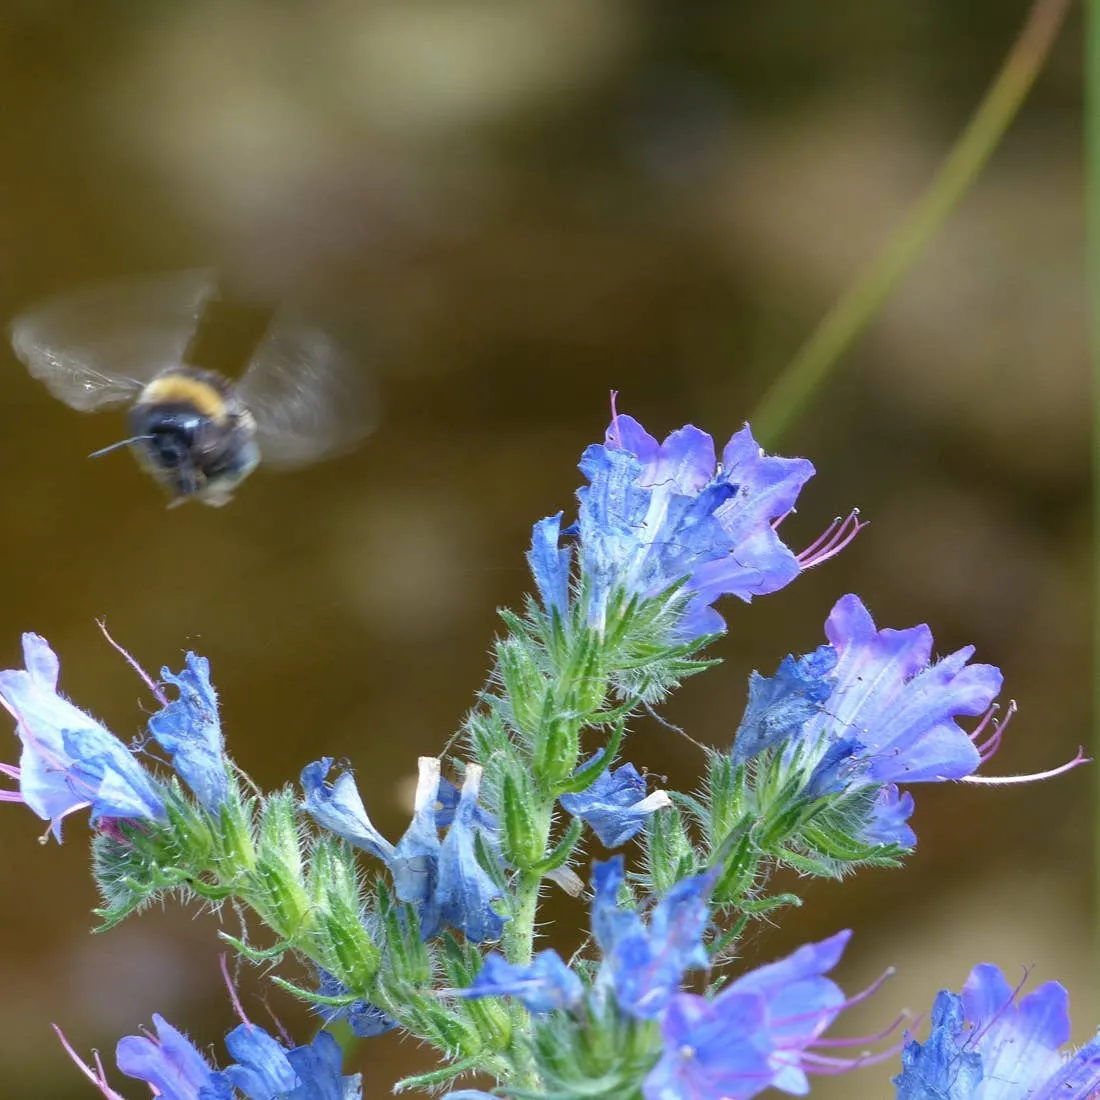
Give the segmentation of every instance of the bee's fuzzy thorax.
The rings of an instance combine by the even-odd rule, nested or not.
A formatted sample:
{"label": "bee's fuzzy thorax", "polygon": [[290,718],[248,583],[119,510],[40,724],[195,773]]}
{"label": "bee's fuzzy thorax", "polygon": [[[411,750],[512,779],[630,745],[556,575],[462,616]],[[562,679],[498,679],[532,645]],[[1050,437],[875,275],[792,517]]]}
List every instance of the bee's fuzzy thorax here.
{"label": "bee's fuzzy thorax", "polygon": [[167,404],[184,404],[192,406],[202,415],[219,422],[225,421],[229,414],[226,398],[227,390],[225,380],[213,372],[201,371],[193,368],[181,367],[165,371],[148,383],[140,394],[137,404],[142,405]]}

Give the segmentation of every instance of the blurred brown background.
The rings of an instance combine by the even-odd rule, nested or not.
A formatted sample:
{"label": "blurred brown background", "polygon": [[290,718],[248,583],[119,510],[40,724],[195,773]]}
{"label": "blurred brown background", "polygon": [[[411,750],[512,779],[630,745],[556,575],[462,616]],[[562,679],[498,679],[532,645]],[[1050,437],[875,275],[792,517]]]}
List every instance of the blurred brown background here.
{"label": "blurred brown background", "polygon": [[[256,475],[228,510],[170,510],[123,454],[88,463],[87,453],[121,436],[119,416],[81,417],[55,401],[7,354],[0,414],[4,588],[0,660],[18,664],[20,631],[43,632],[61,653],[64,690],[126,737],[142,726],[140,684],[98,635],[97,615],[149,669],[178,664],[187,646],[211,657],[232,752],[261,785],[277,786],[322,752],[351,758],[375,821],[394,839],[405,825],[416,755],[438,752],[480,684],[497,605],[518,603],[528,584],[522,561],[531,522],[571,503],[581,448],[602,434],[612,385],[624,409],[661,434],[689,420],[724,438],[749,415],[770,379],[926,184],[1023,22],[1025,4],[840,0],[830,5],[528,0],[104,3],[10,0],[1,16],[0,314],[103,276],[215,263],[254,296],[292,295],[358,314],[385,405],[379,431],[357,455],[290,476]],[[785,532],[801,545],[854,503],[873,524],[843,557],[749,608],[727,605],[726,666],[690,683],[666,713],[702,740],[726,744],[737,724],[748,671],[815,646],[834,598],[858,590],[882,626],[930,622],[941,654],[969,641],[1001,667],[1021,711],[991,772],[1035,771],[1065,760],[1090,736],[1090,540],[1078,23],[1071,20],[1035,93],[981,182],[782,450],[811,457],[820,470]],[[845,1024],[848,1034],[876,1032],[904,1005],[920,1011],[982,959],[1069,986],[1079,1042],[1095,1025],[1090,929],[1092,775],[1084,770],[1041,787],[916,789],[919,848],[906,870],[805,886],[807,905],[776,929],[758,926],[745,946],[753,964],[845,926],[857,931],[839,977],[854,992],[890,964],[899,975]],[[48,1029],[55,1020],[81,1050],[112,1045],[159,1011],[217,1049],[232,1018],[218,975],[214,919],[172,906],[93,939],[85,826],[71,820],[64,848],[38,846],[39,821],[14,805],[1,813],[0,1074],[6,1096],[90,1096]],[[647,722],[633,735],[629,758],[690,787],[697,763],[671,733]],[[423,1051],[388,1037],[361,1048],[367,1096],[385,1095],[398,1075],[425,1067]],[[815,1085],[815,1097],[885,1097],[894,1063]],[[301,1010],[276,996],[271,1006],[293,1027]],[[583,922],[581,907],[560,906],[562,920]]]}

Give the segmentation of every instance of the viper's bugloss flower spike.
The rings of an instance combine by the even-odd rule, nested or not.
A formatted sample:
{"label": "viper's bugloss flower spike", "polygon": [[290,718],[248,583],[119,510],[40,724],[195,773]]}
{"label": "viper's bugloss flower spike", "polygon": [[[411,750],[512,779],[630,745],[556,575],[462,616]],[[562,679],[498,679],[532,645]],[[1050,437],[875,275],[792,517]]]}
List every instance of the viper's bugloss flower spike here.
{"label": "viper's bugloss flower spike", "polygon": [[[682,581],[690,595],[675,635],[684,641],[723,631],[725,623],[712,604],[725,594],[747,601],[787,586],[803,570],[833,555],[841,546],[830,540],[828,553],[812,553],[803,561],[783,543],[775,528],[793,509],[800,490],[815,470],[809,461],[766,455],[747,426],[730,438],[718,463],[713,438],[689,424],[659,442],[632,417],[614,413],[603,443],[588,446],[579,465],[590,483],[578,491],[578,522],[568,530],[578,535],[578,556],[589,625],[602,630],[613,592],[621,591],[632,597],[653,598]],[[528,560],[545,608],[562,613],[569,602],[571,555],[560,547],[561,513],[536,523]],[[854,531],[844,527],[844,545],[860,527],[857,520]]]}
{"label": "viper's bugloss flower spike", "polygon": [[494,951],[484,958],[482,967],[469,989],[454,991],[455,995],[467,998],[512,996],[516,998],[531,1012],[537,1014],[576,1007],[584,997],[584,988],[580,979],[553,949],[547,949],[535,955],[528,966],[512,965]]}
{"label": "viper's bugloss flower spike", "polygon": [[644,1100],[748,1100],[770,1087],[801,1096],[810,1090],[806,1071],[837,1072],[886,1057],[897,1050],[848,1062],[810,1050],[843,1009],[873,992],[881,982],[850,1001],[826,974],[836,966],[851,935],[846,930],[820,943],[805,945],[778,962],[762,966],[733,981],[712,999],[683,992],[672,997],[660,1023],[664,1048],[660,1059],[646,1078],[643,1087]]}
{"label": "viper's bugloss flower spike", "polygon": [[[0,702],[15,718],[22,747],[18,777],[21,798],[37,816],[48,822],[55,837],[60,842],[62,818],[79,809],[90,806],[93,825],[115,820],[164,822],[167,817],[162,789],[136,758],[131,750],[103,726],[58,693],[59,660],[45,640],[33,632],[23,635],[25,669],[0,671]],[[4,773],[11,775],[14,769],[7,766]]]}
{"label": "viper's bugloss flower spike", "polygon": [[177,676],[166,667],[161,670],[161,679],[177,688],[179,697],[166,703],[148,721],[149,732],[171,758],[173,767],[208,812],[216,815],[228,799],[230,789],[229,774],[215,691],[210,680],[210,665],[207,659],[189,652],[185,656],[185,667]]}
{"label": "viper's bugloss flower spike", "polygon": [[619,908],[617,897],[624,878],[624,862],[621,855],[593,866],[592,930],[603,957],[596,985],[605,992],[609,990],[624,1012],[639,1019],[657,1019],[680,984],[685,971],[710,965],[702,939],[710,920],[707,900],[714,876],[709,873],[680,880],[653,908],[647,925],[635,910]]}
{"label": "viper's bugloss flower spike", "polygon": [[[605,847],[614,848],[621,846],[642,830],[649,815],[672,804],[667,791],[659,790],[648,793],[645,779],[632,764],[628,763],[614,769],[605,771],[584,791],[574,794],[563,794],[558,801],[568,813],[585,821],[592,829]],[[586,766],[602,756],[604,750],[600,749],[587,761]]]}
{"label": "viper's bugloss flower spike", "polygon": [[369,818],[351,772],[343,771],[331,783],[326,779],[333,765],[332,757],[324,757],[305,766],[300,774],[300,781],[305,797],[301,807],[322,827],[388,863],[393,856],[395,848],[375,827]]}
{"label": "viper's bugloss flower spike", "polygon": [[1001,971],[989,963],[973,968],[960,994],[945,990],[938,993],[932,1011],[930,1036],[922,1043],[912,1037],[906,1042],[902,1056],[903,1072],[894,1078],[897,1100],[927,1100],[942,1096],[980,1096],[984,1100],[1086,1100],[1100,1092],[1100,1033],[1076,1052],[1065,1052],[1070,1036],[1067,990],[1057,982],[1049,981],[1017,1001],[1022,985],[1012,988]]}

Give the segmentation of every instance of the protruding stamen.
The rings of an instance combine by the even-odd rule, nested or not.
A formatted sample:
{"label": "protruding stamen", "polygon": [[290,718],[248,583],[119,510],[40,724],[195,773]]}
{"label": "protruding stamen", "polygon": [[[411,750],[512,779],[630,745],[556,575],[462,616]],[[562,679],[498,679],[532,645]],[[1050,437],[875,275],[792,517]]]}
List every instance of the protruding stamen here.
{"label": "protruding stamen", "polygon": [[1041,772],[1009,776],[987,776],[973,775],[961,778],[960,782],[989,785],[1001,785],[1020,784],[1040,781],[1061,775],[1083,764],[1090,763],[1092,759],[1084,755],[1084,748],[1079,746],[1077,753],[1073,759],[1057,767]]}
{"label": "protruding stamen", "polygon": [[107,1084],[106,1077],[98,1052],[95,1052],[96,1070],[84,1062],[76,1052],[58,1025],[51,1024],[63,1048],[87,1079],[92,1082],[107,1100],[126,1100],[123,1096],[115,1091]]}
{"label": "protruding stamen", "polygon": [[619,390],[610,390],[610,396],[611,418],[611,427],[608,434],[611,441],[617,449],[623,449],[620,430],[619,432],[617,407],[616,402]]}
{"label": "protruding stamen", "polygon": [[801,569],[805,570],[820,564],[836,555],[849,545],[863,528],[867,526],[869,521],[860,521],[858,507],[842,519],[838,517],[833,521],[822,535],[796,556]]}
{"label": "protruding stamen", "polygon": [[110,645],[117,651],[138,674],[154,696],[162,706],[167,705],[168,701],[162,690],[148,675],[131,655],[120,645],[115,641],[106,628],[105,620],[97,620],[97,624]]}
{"label": "protruding stamen", "polygon": [[864,1037],[816,1039],[813,1044],[818,1047],[830,1047],[863,1046],[884,1041],[900,1027],[910,1022],[916,1027],[919,1023],[919,1018],[914,1021],[908,1011],[901,1013],[891,1024],[876,1035]]}
{"label": "protruding stamen", "polygon": [[[979,754],[983,763],[989,760],[996,753],[1000,746],[1004,731],[1018,709],[1014,699],[1009,704],[1007,712],[1003,720],[998,721],[993,717],[998,709],[998,704],[993,704],[987,711],[979,724],[969,735]],[[983,741],[979,742],[982,733],[991,722],[994,728],[992,733]]]}
{"label": "protruding stamen", "polygon": [[252,1031],[253,1025],[246,1015],[240,1002],[235,984],[229,972],[227,954],[223,952],[219,957],[219,965],[235,1012],[244,1025]]}
{"label": "protruding stamen", "polygon": [[[889,967],[873,982],[867,988],[844,1001],[831,1010],[837,1014],[867,999],[879,990],[896,972],[895,968]],[[817,1019],[820,1015],[820,1010],[814,1010],[806,1013],[782,1018],[776,1022],[785,1027],[791,1024],[806,1020]],[[871,1040],[860,1040],[866,1042]]]}
{"label": "protruding stamen", "polygon": [[[17,766],[3,763],[0,763],[0,773],[19,782],[21,775],[21,771]],[[0,802],[24,802],[22,794],[18,791],[12,791],[0,790]]]}

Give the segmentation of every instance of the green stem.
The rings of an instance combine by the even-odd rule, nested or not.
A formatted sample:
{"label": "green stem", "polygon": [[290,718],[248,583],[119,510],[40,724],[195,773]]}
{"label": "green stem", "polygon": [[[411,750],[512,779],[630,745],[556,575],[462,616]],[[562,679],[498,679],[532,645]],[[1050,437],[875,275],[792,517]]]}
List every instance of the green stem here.
{"label": "green stem", "polygon": [[[1093,453],[1094,525],[1100,515],[1100,0],[1089,0],[1086,6],[1085,62],[1084,66],[1085,86],[1087,252],[1089,274],[1089,291],[1093,372]],[[1093,712],[1100,717],[1100,538],[1094,527],[1093,542],[1094,564],[1094,689],[1096,693]],[[1097,933],[1100,943],[1100,865],[1095,878],[1097,891],[1095,911],[1098,920]],[[1094,735],[1096,755],[1100,757],[1100,718],[1098,718]],[[1098,796],[1095,835],[1100,838],[1100,796]],[[1100,860],[1100,847],[1095,854]]]}
{"label": "green stem", "polygon": [[752,421],[754,432],[763,444],[772,444],[797,417],[845,351],[875,317],[900,280],[979,175],[1027,95],[1048,54],[1069,7],[1070,0],[1035,0],[1026,22],[990,89],[925,193],[921,196],[896,234],[824,318],[762,398]]}

